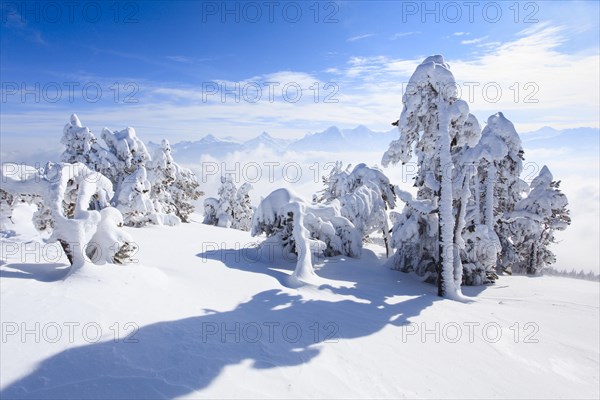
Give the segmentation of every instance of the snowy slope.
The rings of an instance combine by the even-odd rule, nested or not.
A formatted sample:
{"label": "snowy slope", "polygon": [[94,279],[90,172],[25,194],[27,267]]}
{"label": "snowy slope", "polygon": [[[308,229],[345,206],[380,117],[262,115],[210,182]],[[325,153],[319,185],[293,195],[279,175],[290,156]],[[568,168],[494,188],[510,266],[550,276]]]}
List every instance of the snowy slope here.
{"label": "snowy slope", "polygon": [[[172,227],[127,228],[140,247],[137,264],[126,266],[89,266],[63,282],[64,259],[43,261],[8,246],[29,238],[24,236],[3,240],[0,291],[3,336],[0,363],[0,398],[151,398],[312,397],[543,398],[599,398],[599,284],[562,278],[502,277],[495,286],[464,288],[474,302],[465,304],[437,298],[434,287],[417,281],[415,277],[382,267],[384,248],[369,244],[361,259],[334,258],[315,262],[322,285],[291,289],[281,284],[296,266],[294,260],[285,260],[263,248],[258,255],[254,239],[244,232],[193,223]],[[38,341],[32,333],[22,337],[22,327],[39,333]],[[124,338],[136,327],[140,327],[128,341]],[[25,218],[27,212],[19,212],[14,218]],[[93,344],[97,332],[103,336]]]}

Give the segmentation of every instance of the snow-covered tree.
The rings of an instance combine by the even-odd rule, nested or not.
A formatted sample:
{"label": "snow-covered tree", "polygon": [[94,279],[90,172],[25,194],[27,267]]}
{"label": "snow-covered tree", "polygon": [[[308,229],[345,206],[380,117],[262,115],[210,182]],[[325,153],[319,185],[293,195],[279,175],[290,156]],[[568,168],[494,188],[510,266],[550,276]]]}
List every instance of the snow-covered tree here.
{"label": "snow-covered tree", "polygon": [[156,214],[152,200],[150,198],[150,183],[147,178],[147,173],[145,167],[139,167],[136,171],[131,174],[120,183],[119,190],[114,203],[117,209],[122,213],[125,224],[129,226],[140,227],[153,222],[154,215]]}
{"label": "snow-covered tree", "polygon": [[123,214],[124,222],[126,226],[141,227],[149,224],[164,225],[177,225],[181,220],[174,214],[168,214],[157,211],[150,195],[151,185],[148,179],[146,169],[142,166],[138,166],[136,170],[124,179],[119,186],[119,191],[115,196],[114,205]]}
{"label": "snow-covered tree", "polygon": [[[496,266],[501,247],[501,242],[496,232],[497,225],[502,213],[497,206],[498,202],[496,196],[505,191],[507,180],[505,175],[509,157],[519,157],[523,151],[513,151],[514,148],[520,149],[520,140],[513,126],[502,114],[498,113],[489,117],[487,125],[484,129],[476,146],[465,149],[462,153],[464,167],[468,170],[468,192],[463,193],[465,197],[464,203],[465,223],[462,234],[465,245],[460,254],[464,266],[463,277],[463,284],[474,285],[493,282],[497,277],[496,272]],[[502,176],[502,183],[498,180]]]}
{"label": "snow-covered tree", "polygon": [[18,199],[14,196],[3,189],[0,189],[0,222],[3,226],[0,226],[0,231],[4,231],[8,229],[4,225],[8,220],[13,224],[12,217],[14,207]]}
{"label": "snow-covered tree", "polygon": [[[52,231],[53,223],[48,207],[45,206],[40,196],[32,193],[9,191],[7,186],[5,191],[4,184],[4,180],[0,189],[0,230],[7,234],[14,233],[6,224],[14,224],[12,216],[15,206],[20,203],[34,204],[38,207],[34,215],[34,225],[40,231]],[[2,176],[6,179],[10,179],[20,181],[25,181],[44,174],[43,170],[33,167],[21,164],[11,163],[2,163]]]}
{"label": "snow-covered tree", "polygon": [[[54,170],[54,163],[49,163],[43,168],[8,163],[3,165],[2,172],[4,179],[11,180],[2,182],[3,189],[0,189],[0,208],[2,211],[2,219],[4,224],[6,220],[12,221],[11,217],[15,206],[20,203],[24,203],[36,206],[36,211],[33,213],[32,220],[34,226],[38,231],[43,232],[51,233],[55,224],[55,220],[51,211],[47,203],[42,196],[35,191],[29,192],[25,190],[15,190],[13,186],[14,181],[23,182],[30,182],[41,177],[51,179],[47,173]],[[63,211],[68,218],[72,218],[74,212],[77,194],[77,186],[71,178],[67,183],[67,188],[61,204]],[[3,225],[2,230],[7,229]]]}
{"label": "snow-covered tree", "polygon": [[[113,195],[112,184],[106,177],[90,169],[81,163],[48,163],[46,167],[23,177],[2,175],[3,189],[12,195],[30,199],[34,202],[43,205],[43,213],[34,215],[34,220],[36,227],[51,230],[50,242],[59,242],[72,266],[70,274],[86,264],[85,254],[89,243],[101,225],[101,233],[106,236],[118,234],[114,232],[110,232],[115,226],[102,225],[102,220],[101,213],[96,208],[107,208]],[[104,212],[114,216],[121,213],[112,207],[110,212]],[[126,249],[119,247],[116,252],[123,251],[127,253]],[[74,189],[76,196],[70,194]],[[67,210],[73,210],[71,215]]]}
{"label": "snow-covered tree", "polygon": [[197,199],[204,194],[199,189],[199,185],[195,176],[190,170],[182,167],[174,161],[171,152],[171,146],[167,140],[163,139],[160,146],[154,153],[152,159],[148,164],[148,177],[151,184],[151,191],[150,196],[153,201],[155,209],[159,212],[165,214],[175,214],[184,222],[189,222],[189,215],[193,212],[194,208],[192,201]]}
{"label": "snow-covered tree", "polygon": [[513,212],[507,215],[512,223],[513,236],[519,257],[519,261],[515,266],[516,272],[525,272],[529,274],[538,274],[546,266],[553,264],[557,260],[549,247],[555,242],[554,233],[566,229],[571,222],[569,214],[567,197],[560,190],[560,181],[554,181],[551,173],[545,165],[531,184],[531,190],[527,197],[517,203]]}
{"label": "snow-covered tree", "polygon": [[208,225],[219,226],[219,217],[221,216],[221,219],[225,220],[228,218],[223,215],[220,215],[219,200],[215,198],[210,197],[205,199],[203,204],[204,206],[204,218],[203,223]]}
{"label": "snow-covered tree", "polygon": [[[513,125],[501,112],[489,117],[479,142],[468,154],[476,169],[476,174],[471,185],[473,197],[471,205],[468,234],[472,236],[475,231],[479,231],[484,244],[476,246],[485,247],[489,254],[492,250],[492,242],[497,243],[498,248],[495,268],[499,272],[510,271],[510,266],[519,260],[511,237],[510,224],[504,223],[503,215],[512,212],[516,204],[529,189],[527,183],[519,178],[522,171],[523,151],[520,138]],[[485,269],[490,276],[495,275],[490,265],[486,265]],[[487,228],[484,234],[484,228],[477,227],[483,223]]]}
{"label": "snow-covered tree", "polygon": [[249,192],[253,187],[250,183],[243,183],[237,191],[235,205],[233,212],[234,218],[232,224],[232,228],[245,231],[250,231],[251,227],[254,208],[251,203]]}
{"label": "snow-covered tree", "polygon": [[221,186],[218,191],[219,198],[209,198],[205,199],[204,204],[205,212],[204,223],[211,225],[248,231],[251,227],[252,216],[254,210],[250,202],[249,192],[253,187],[248,183],[244,183],[239,189],[235,184],[229,175],[221,178]]}
{"label": "snow-covered tree", "polygon": [[254,214],[252,224],[251,235],[256,236],[263,233],[277,241],[281,249],[287,254],[297,254],[297,265],[291,279],[302,281],[309,281],[315,276],[312,263],[312,254],[321,254],[325,256],[344,255],[355,257],[360,256],[362,249],[362,238],[360,233],[348,219],[342,216],[338,202],[331,205],[312,205],[307,203],[298,196],[286,189],[277,189],[261,201]]}
{"label": "snow-covered tree", "polygon": [[466,102],[458,98],[457,85],[448,65],[440,54],[426,58],[418,67],[411,77],[406,91],[403,96],[403,109],[398,122],[400,138],[391,143],[382,160],[383,165],[409,162],[414,152],[417,157],[418,171],[415,181],[417,189],[417,200],[427,200],[437,203],[439,248],[434,265],[429,266],[430,273],[437,269],[438,294],[450,297],[459,297],[462,280],[462,265],[459,254],[464,246],[460,227],[464,226],[464,220],[456,220],[455,209],[459,215],[464,215],[463,192],[468,180],[462,164],[462,147],[476,145],[480,134],[479,125],[475,117],[469,113],[469,109]]}
{"label": "snow-covered tree", "polygon": [[190,215],[194,212],[195,208],[193,201],[204,195],[204,193],[199,188],[199,184],[196,176],[190,169],[179,167],[176,163],[177,171],[177,178],[173,184],[169,187],[169,191],[174,202],[176,215],[184,222],[189,222]]}
{"label": "snow-covered tree", "polygon": [[152,160],[148,170],[148,179],[151,185],[150,195],[152,199],[154,207],[157,211],[164,213],[175,213],[176,209],[172,196],[169,189],[176,179],[175,172],[175,168],[170,157],[170,147],[167,147],[164,139],[160,147],[154,152]]}
{"label": "snow-covered tree", "polygon": [[[101,173],[110,179],[115,189],[115,196],[112,200],[124,213],[126,225],[141,226],[148,224],[164,224],[173,225],[181,221],[187,222],[194,209],[192,201],[198,199],[203,193],[198,189],[199,185],[195,176],[190,170],[181,167],[173,161],[169,143],[165,140],[155,154],[153,161],[146,147],[133,128],[129,127],[120,131],[113,131],[104,127],[101,136],[107,148],[102,147],[89,128],[83,126],[74,113],[63,131],[62,142],[66,147],[61,159],[67,162],[81,162],[93,170]],[[135,204],[131,204],[132,210],[125,209],[131,196],[135,197]],[[140,188],[141,194],[134,192]],[[148,205],[148,198],[152,206]]]}
{"label": "snow-covered tree", "polygon": [[334,201],[338,201],[341,208],[341,214],[353,223],[360,232],[363,239],[367,239],[369,235],[377,231],[382,232],[388,254],[391,252],[391,240],[389,236],[390,231],[386,209],[394,209],[396,197],[393,186],[383,172],[376,168],[371,168],[363,164],[359,164],[350,171],[351,165],[348,165],[346,169],[342,171],[342,165],[339,161],[332,170],[329,176],[323,178],[325,187],[315,199],[321,203],[330,204]]}
{"label": "snow-covered tree", "polygon": [[146,166],[146,162],[151,159],[149,152],[141,139],[137,135],[134,128],[128,127],[120,131],[112,131],[108,128],[104,128],[101,135],[109,150],[121,163],[124,174],[130,174],[135,172],[139,166]]}
{"label": "snow-covered tree", "polygon": [[124,163],[117,156],[101,146],[96,137],[88,127],[84,127],[76,114],[72,114],[69,122],[64,127],[61,142],[66,147],[61,157],[63,162],[72,163],[80,162],[93,170],[101,173],[111,180],[115,189],[118,184],[124,168]]}

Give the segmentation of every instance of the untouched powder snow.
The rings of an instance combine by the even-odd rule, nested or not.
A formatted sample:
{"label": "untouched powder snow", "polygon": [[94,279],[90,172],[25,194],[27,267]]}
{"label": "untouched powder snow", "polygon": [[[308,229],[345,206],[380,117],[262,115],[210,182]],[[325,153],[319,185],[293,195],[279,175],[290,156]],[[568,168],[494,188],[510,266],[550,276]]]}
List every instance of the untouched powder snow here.
{"label": "untouched powder snow", "polygon": [[[0,398],[304,398],[311,397],[356,398],[599,398],[599,283],[550,277],[533,278],[503,276],[495,285],[463,288],[464,295],[474,301],[465,303],[439,298],[433,285],[421,283],[414,276],[385,268],[385,248],[368,244],[359,258],[335,257],[314,261],[314,268],[321,280],[320,286],[309,285],[295,289],[286,284],[297,263],[269,250],[246,232],[200,224],[201,216],[193,214],[191,223],[172,227],[125,228],[138,245],[137,264],[89,266],[63,281],[67,268],[64,256],[51,258],[52,248],[46,248],[47,259],[37,259],[30,248],[45,245],[37,238],[19,236],[3,239],[0,286],[2,329],[0,368]],[[27,212],[17,211],[14,218],[25,218]]]}

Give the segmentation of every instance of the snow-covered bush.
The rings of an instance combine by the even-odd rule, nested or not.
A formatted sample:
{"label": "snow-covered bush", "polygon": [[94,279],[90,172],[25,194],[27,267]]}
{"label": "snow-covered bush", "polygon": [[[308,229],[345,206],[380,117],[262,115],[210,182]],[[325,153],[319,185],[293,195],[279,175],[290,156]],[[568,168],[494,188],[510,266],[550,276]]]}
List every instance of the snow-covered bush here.
{"label": "snow-covered bush", "polygon": [[339,204],[327,205],[310,205],[287,189],[277,189],[263,199],[255,211],[252,222],[251,236],[256,236],[264,232],[269,237],[274,237],[280,245],[283,252],[297,254],[297,263],[293,278],[303,281],[310,280],[314,275],[311,254],[322,254],[326,256],[345,255],[352,257],[360,256],[362,249],[362,238],[360,233],[348,219],[342,216]]}
{"label": "snow-covered bush", "polygon": [[251,204],[249,193],[252,187],[249,183],[245,183],[238,189],[229,175],[221,178],[221,186],[218,191],[219,198],[209,198],[205,199],[204,204],[205,214],[203,223],[228,228],[232,228],[246,231],[250,230],[252,218],[254,210]]}
{"label": "snow-covered bush", "polygon": [[517,203],[513,212],[507,215],[512,224],[513,237],[520,261],[513,266],[513,272],[525,272],[529,274],[538,274],[546,266],[553,264],[556,260],[554,255],[549,248],[550,244],[555,242],[554,233],[566,229],[570,223],[567,197],[560,190],[560,181],[554,181],[551,173],[545,165],[531,184],[531,190],[527,197]]}
{"label": "snow-covered bush", "polygon": [[[403,96],[403,109],[398,122],[400,138],[391,143],[382,160],[383,165],[409,162],[414,152],[417,157],[418,171],[415,181],[417,192],[417,201],[426,200],[437,204],[437,213],[439,221],[438,226],[438,240],[441,248],[436,254],[436,262],[427,272],[431,275],[437,272],[438,294],[450,297],[460,296],[460,286],[462,282],[462,267],[459,253],[464,247],[460,227],[464,226],[464,221],[456,220],[455,210],[460,215],[464,215],[463,188],[467,181],[462,163],[462,149],[476,144],[480,134],[479,124],[474,116],[469,113],[468,103],[458,98],[457,85],[448,65],[440,54],[426,58],[418,67],[411,77],[406,91]],[[427,238],[423,237],[418,242],[425,242]],[[430,232],[431,228],[417,232]]]}
{"label": "snow-covered bush", "polygon": [[391,268],[406,272],[413,271],[424,278],[426,282],[436,282],[437,276],[435,269],[438,247],[437,239],[438,229],[437,227],[438,219],[436,215],[431,213],[423,213],[419,212],[414,208],[407,205],[401,213],[394,212],[390,213],[390,218],[392,222],[392,247],[397,249],[388,262]]}
{"label": "snow-covered bush", "polygon": [[351,164],[344,171],[339,161],[332,170],[329,176],[323,178],[325,187],[316,198],[318,202],[330,204],[334,201],[339,202],[342,215],[352,222],[359,231],[363,239],[367,239],[369,235],[377,231],[382,232],[388,253],[391,253],[391,241],[389,235],[389,227],[386,209],[394,209],[396,197],[393,186],[383,172],[376,168],[371,168],[363,164],[358,164],[350,171]]}
{"label": "snow-covered bush", "polygon": [[[38,228],[51,231],[49,242],[59,242],[72,266],[70,273],[82,267],[87,261],[85,255],[89,243],[100,229],[99,235],[105,239],[109,237],[127,237],[116,231],[116,226],[108,223],[103,224],[100,209],[111,209],[103,212],[108,216],[118,219],[120,215],[119,211],[109,206],[109,202],[113,195],[112,184],[105,176],[90,169],[81,163],[48,163],[46,167],[24,176],[11,176],[3,172],[2,176],[3,188],[6,192],[37,204],[39,208],[38,213],[34,214],[34,223]],[[119,245],[116,253],[123,250]]]}
{"label": "snow-covered bush", "polygon": [[132,262],[132,256],[137,250],[137,246],[130,235],[122,229],[117,229],[123,226],[123,216],[118,210],[112,207],[108,207],[100,210],[100,222],[95,232],[86,248],[86,254],[91,261],[96,264],[110,263],[121,264]]}
{"label": "snow-covered bush", "polygon": [[[37,168],[15,163],[3,163],[1,167],[3,180],[0,189],[0,230],[5,235],[10,235],[15,233],[7,226],[14,224],[12,217],[15,206],[20,203],[35,204],[41,204],[41,200],[39,196],[29,193],[10,191],[5,183],[7,179],[18,180],[27,180],[37,176],[42,172]],[[51,228],[52,221],[48,218],[45,223],[41,224],[39,230],[43,231]],[[42,210],[39,206],[36,214],[47,214],[46,210]]]}
{"label": "snow-covered bush", "polygon": [[461,252],[463,267],[463,283],[466,285],[480,285],[494,282],[497,278],[495,269],[500,249],[498,238],[494,231],[490,231],[487,225],[480,224],[469,226],[463,234],[465,245],[463,252]]}

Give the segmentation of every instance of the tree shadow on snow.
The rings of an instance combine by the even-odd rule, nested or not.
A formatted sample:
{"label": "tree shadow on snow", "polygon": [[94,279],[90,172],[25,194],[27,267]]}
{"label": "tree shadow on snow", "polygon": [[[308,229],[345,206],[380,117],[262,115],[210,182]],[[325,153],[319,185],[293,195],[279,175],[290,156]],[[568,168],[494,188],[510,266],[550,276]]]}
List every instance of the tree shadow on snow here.
{"label": "tree shadow on snow", "polygon": [[[317,316],[329,315],[333,318],[337,315],[345,315],[344,321],[362,313],[370,323],[374,321],[372,334],[389,324],[400,326],[410,323],[410,318],[415,317],[436,301],[441,300],[436,294],[436,287],[422,282],[413,276],[392,270],[370,250],[364,248],[361,259],[353,259],[341,256],[319,259],[313,259],[317,276],[332,281],[343,281],[344,285],[336,287],[328,283],[323,284],[318,287],[341,297],[333,301],[323,301],[317,302],[320,308],[315,310]],[[261,252],[260,248],[248,249],[221,249],[197,254],[199,258],[218,260],[230,268],[274,277],[282,286],[288,286],[288,279],[295,269],[295,261],[270,250]],[[403,296],[402,300],[394,299],[395,296]],[[352,301],[339,301],[350,297]]]}
{"label": "tree shadow on snow", "polygon": [[296,263],[296,259],[283,253],[277,244],[273,244],[267,239],[262,245],[246,247],[239,249],[227,249],[217,248],[205,251],[195,255],[204,261],[209,260],[215,260],[224,264],[229,268],[255,273],[272,277],[276,280],[283,286],[289,287],[288,279],[295,269]]}
{"label": "tree shadow on snow", "polygon": [[[329,260],[318,269],[318,274],[327,279],[342,279],[353,286],[341,288],[323,284],[319,289],[340,295],[326,297],[333,300],[315,300],[303,298],[300,291],[294,295],[278,289],[267,290],[257,294],[231,311],[223,312],[206,311],[205,315],[172,321],[160,322],[143,327],[127,340],[96,343],[66,350],[41,362],[32,373],[5,387],[0,394],[0,398],[169,398],[186,395],[207,387],[226,367],[250,360],[254,369],[266,369],[305,364],[318,356],[325,343],[334,347],[336,341],[370,336],[389,325],[401,326],[438,300],[432,287],[417,281],[399,282],[403,275],[383,267],[374,254],[366,251],[361,260],[348,262],[342,258]],[[288,275],[288,271],[281,271],[278,264],[269,266],[261,262],[236,262],[235,250],[226,250],[231,257],[217,258],[228,267],[271,276],[280,281]],[[400,300],[393,298],[397,295],[408,296]],[[282,265],[284,270],[290,269],[290,263]],[[220,256],[212,253],[213,260]]]}
{"label": "tree shadow on snow", "polygon": [[[384,265],[385,261],[380,260],[375,253],[367,249],[363,249],[363,254],[359,260],[341,256],[325,258],[313,258],[313,263],[318,276],[325,279],[350,283],[352,287],[337,287],[327,284],[320,285],[319,289],[324,289],[336,294],[351,296],[355,297],[358,302],[366,302],[381,308],[392,309],[385,301],[396,295],[411,297],[413,300],[406,300],[401,303],[404,310],[397,315],[411,316],[419,315],[420,311],[430,306],[433,301],[439,300],[436,294],[436,287],[419,281],[415,276],[392,270]],[[240,249],[219,249],[197,254],[200,258],[220,261],[229,268],[271,276],[283,286],[289,287],[288,278],[293,272],[297,261],[269,248],[265,250],[263,246]]]}
{"label": "tree shadow on snow", "polygon": [[61,280],[69,273],[70,266],[60,263],[48,263],[44,264],[28,263],[9,263],[7,264],[0,264],[2,268],[0,270],[0,278],[32,279],[42,282],[53,282]]}

